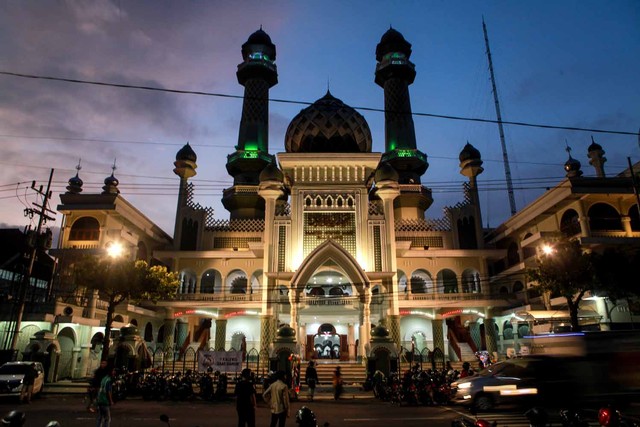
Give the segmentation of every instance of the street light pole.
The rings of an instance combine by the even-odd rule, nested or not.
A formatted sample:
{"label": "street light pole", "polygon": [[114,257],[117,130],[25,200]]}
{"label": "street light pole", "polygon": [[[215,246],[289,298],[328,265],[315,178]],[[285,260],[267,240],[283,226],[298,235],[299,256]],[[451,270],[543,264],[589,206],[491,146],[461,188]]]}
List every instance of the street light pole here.
{"label": "street light pole", "polygon": [[11,350],[15,351],[16,349],[21,323],[24,312],[27,291],[30,285],[30,280],[37,255],[38,248],[40,247],[39,240],[43,224],[48,220],[54,221],[56,219],[48,215],[48,212],[52,212],[48,208],[48,204],[51,194],[50,190],[54,169],[51,169],[46,191],[43,194],[42,188],[35,190],[35,180],[32,184],[32,188],[38,193],[43,196],[43,200],[42,205],[33,204],[37,209],[29,208],[25,209],[25,214],[32,215],[37,214],[39,218],[34,240],[31,244],[31,252],[28,270],[23,276],[18,292],[18,310],[17,314],[11,342]]}

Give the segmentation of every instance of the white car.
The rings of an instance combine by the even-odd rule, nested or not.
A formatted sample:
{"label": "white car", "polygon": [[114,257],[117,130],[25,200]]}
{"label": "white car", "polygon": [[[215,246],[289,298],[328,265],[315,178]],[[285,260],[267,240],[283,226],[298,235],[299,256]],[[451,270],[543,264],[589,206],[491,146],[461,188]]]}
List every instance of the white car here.
{"label": "white car", "polygon": [[22,389],[24,377],[29,365],[33,365],[37,373],[34,380],[33,395],[39,394],[42,390],[44,383],[44,370],[42,364],[39,362],[28,362],[8,362],[0,366],[0,395],[19,395]]}

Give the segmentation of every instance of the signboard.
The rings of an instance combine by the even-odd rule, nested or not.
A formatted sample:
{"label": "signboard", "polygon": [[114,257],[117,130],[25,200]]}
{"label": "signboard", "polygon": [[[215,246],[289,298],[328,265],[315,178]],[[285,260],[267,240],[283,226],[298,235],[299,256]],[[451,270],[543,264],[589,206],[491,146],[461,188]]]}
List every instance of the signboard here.
{"label": "signboard", "polygon": [[241,370],[242,366],[242,351],[200,351],[198,354],[198,370],[201,372],[205,371],[210,368],[214,371],[227,372],[236,372]]}

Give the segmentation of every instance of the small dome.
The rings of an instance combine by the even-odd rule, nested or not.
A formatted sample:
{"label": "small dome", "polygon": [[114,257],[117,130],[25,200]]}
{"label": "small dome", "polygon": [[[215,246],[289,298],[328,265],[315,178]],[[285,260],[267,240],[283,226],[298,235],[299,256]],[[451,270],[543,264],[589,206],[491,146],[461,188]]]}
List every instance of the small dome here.
{"label": "small dome", "polygon": [[578,175],[582,175],[582,172],[580,171],[581,167],[581,163],[577,160],[569,156],[569,159],[565,162],[564,167],[564,168],[568,175],[574,176]]}
{"label": "small dome", "polygon": [[182,147],[176,154],[176,161],[187,161],[196,162],[197,160],[197,156],[193,149],[192,148],[188,142],[187,144]]}
{"label": "small dome", "polygon": [[68,180],[67,192],[75,194],[82,192],[83,180],[79,177],[78,172],[76,175]]}
{"label": "small dome", "polygon": [[104,180],[104,186],[102,187],[103,191],[102,194],[119,194],[120,192],[118,188],[119,182],[117,178],[116,179],[112,172],[112,174]]}
{"label": "small dome", "polygon": [[269,35],[264,31],[263,31],[261,27],[260,29],[256,31],[252,34],[249,37],[246,43],[247,44],[259,44],[268,45],[272,44],[272,42]]}
{"label": "small dome", "polygon": [[379,63],[385,54],[393,52],[400,52],[405,54],[408,59],[411,54],[411,44],[405,39],[401,33],[391,27],[382,37],[376,48],[376,59]]}
{"label": "small dome", "polygon": [[593,151],[602,150],[602,146],[595,142],[593,135],[591,138],[592,142],[588,148],[588,151],[589,153]]}
{"label": "small dome", "polygon": [[372,140],[370,129],[364,117],[354,109],[333,96],[328,90],[326,95],[301,111],[290,123],[285,136],[285,146],[286,152],[301,153],[338,153],[371,152]]}
{"label": "small dome", "polygon": [[271,163],[263,169],[259,176],[259,182],[270,181],[274,181],[283,182],[284,178],[283,173],[279,170],[277,166]]}
{"label": "small dome", "polygon": [[461,163],[467,160],[477,160],[481,158],[480,152],[472,145],[468,142],[467,142],[463,149],[460,153],[459,156],[459,160]]}
{"label": "small dome", "polygon": [[294,338],[296,334],[295,333],[294,329],[288,325],[284,325],[278,329],[277,332],[277,338]]}
{"label": "small dome", "polygon": [[387,337],[390,335],[389,330],[385,327],[381,325],[378,325],[371,330],[371,334],[372,338],[382,338]]}
{"label": "small dome", "polygon": [[397,171],[387,162],[382,162],[379,166],[375,173],[374,177],[376,182],[387,181],[399,181],[399,175]]}

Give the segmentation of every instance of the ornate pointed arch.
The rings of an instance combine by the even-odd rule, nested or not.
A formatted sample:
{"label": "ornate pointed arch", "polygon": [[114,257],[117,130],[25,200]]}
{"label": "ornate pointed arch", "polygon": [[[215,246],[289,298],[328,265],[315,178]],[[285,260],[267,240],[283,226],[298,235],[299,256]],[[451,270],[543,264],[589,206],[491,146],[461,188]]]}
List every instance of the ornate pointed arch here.
{"label": "ornate pointed arch", "polygon": [[359,295],[364,295],[364,289],[369,287],[369,281],[365,273],[360,267],[354,257],[340,245],[333,240],[329,239],[314,249],[302,263],[292,279],[290,284],[296,293],[296,299],[302,291],[305,285],[319,268],[329,261],[336,263],[343,271],[357,290]]}

